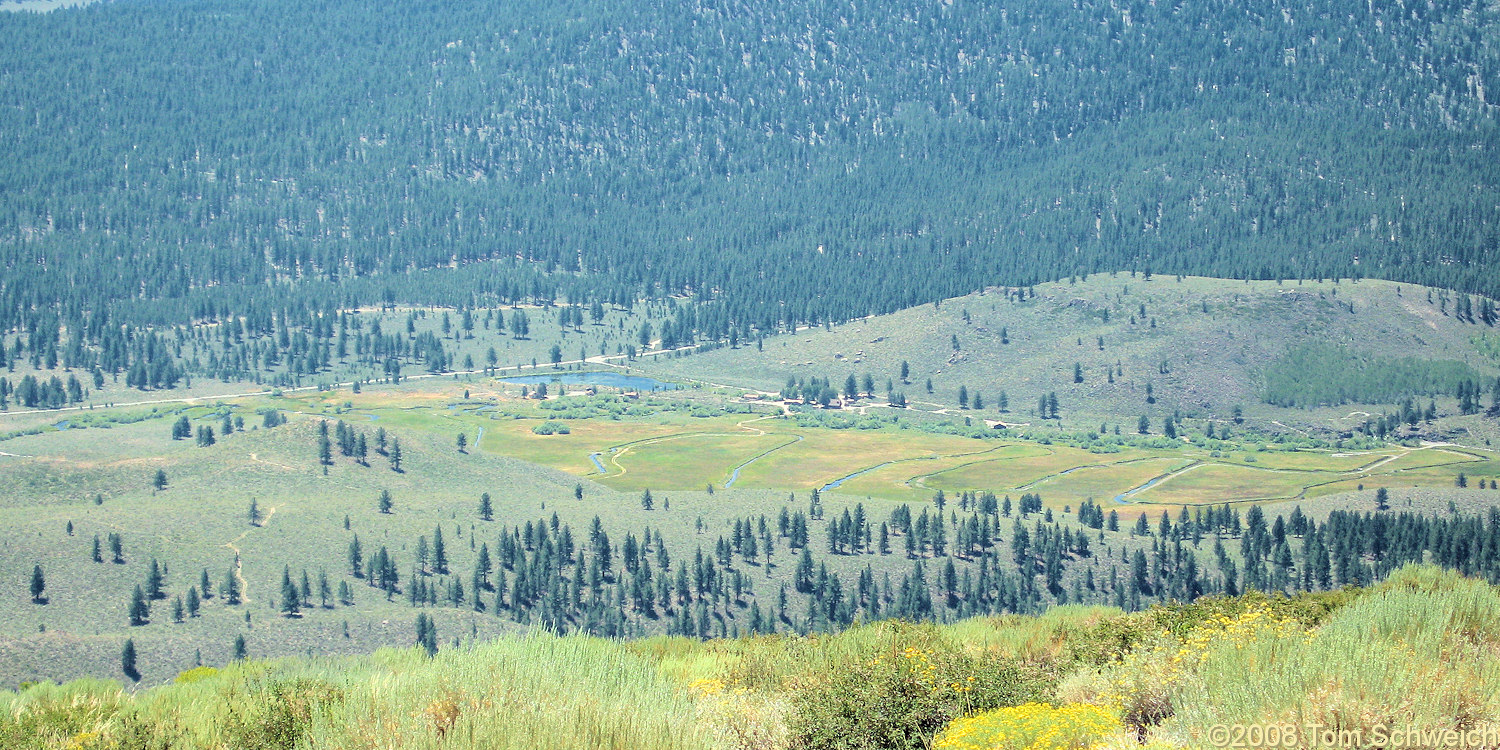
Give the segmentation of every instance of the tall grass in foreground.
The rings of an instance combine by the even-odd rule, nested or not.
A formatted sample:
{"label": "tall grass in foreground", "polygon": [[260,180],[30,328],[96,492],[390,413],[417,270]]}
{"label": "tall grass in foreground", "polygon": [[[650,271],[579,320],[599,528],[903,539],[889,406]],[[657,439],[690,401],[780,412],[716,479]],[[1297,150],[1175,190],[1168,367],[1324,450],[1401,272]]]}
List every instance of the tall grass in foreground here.
{"label": "tall grass in foreground", "polygon": [[591,638],[536,636],[496,641],[427,658],[420,650],[383,650],[365,659],[294,660],[234,664],[217,674],[128,696],[114,684],[94,682],[35,688],[0,704],[0,746],[11,748],[313,748],[511,748],[691,750],[714,746],[696,719],[694,698],[659,675],[654,666],[615,643]]}
{"label": "tall grass in foreground", "polygon": [[1301,633],[1262,628],[1246,641],[1214,642],[1193,677],[1182,682],[1174,701],[1180,706],[1170,728],[1177,733],[1216,723],[1291,722],[1298,725],[1317,724],[1334,729],[1368,729],[1374,727],[1466,730],[1500,721],[1500,593],[1488,584],[1429,569],[1403,569],[1368,595],[1334,613],[1323,627]]}
{"label": "tall grass in foreground", "polygon": [[418,651],[392,652],[384,674],[348,691],[346,702],[323,723],[314,726],[309,744],[311,748],[392,747],[557,748],[683,750],[706,747],[708,738],[699,731],[693,699],[657,673],[654,666],[613,643],[589,638],[539,636],[522,640],[500,640],[466,651],[443,652],[430,662]]}
{"label": "tall grass in foreground", "polygon": [[1432,568],[1409,567],[1333,612],[1315,626],[1267,606],[1252,604],[1235,613],[1219,613],[1183,633],[1155,632],[1117,664],[1077,671],[1062,684],[1058,695],[1067,700],[1112,705],[1144,735],[1179,748],[1204,746],[1206,728],[1220,724],[1294,725],[1301,735],[1310,725],[1337,731],[1356,731],[1369,738],[1374,728],[1466,731],[1500,724],[1500,592],[1488,584]]}

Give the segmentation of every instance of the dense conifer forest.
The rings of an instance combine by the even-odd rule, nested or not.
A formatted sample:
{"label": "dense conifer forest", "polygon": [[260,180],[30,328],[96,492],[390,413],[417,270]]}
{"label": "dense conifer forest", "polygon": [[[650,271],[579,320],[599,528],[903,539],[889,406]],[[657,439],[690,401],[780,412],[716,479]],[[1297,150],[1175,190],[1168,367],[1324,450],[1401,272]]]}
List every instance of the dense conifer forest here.
{"label": "dense conifer forest", "polygon": [[613,303],[689,292],[706,307],[695,327],[714,337],[887,312],[992,285],[1015,286],[1109,270],[1266,278],[1387,277],[1494,296],[1500,206],[1495,181],[1496,12],[1478,0],[1407,3],[970,2],[578,2],[540,7],[451,2],[389,7],[347,2],[141,1],[0,17],[0,190],[0,330],[70,323],[99,346],[117,325],[172,324],[304,306],[317,310],[392,302],[476,306],[537,299]]}

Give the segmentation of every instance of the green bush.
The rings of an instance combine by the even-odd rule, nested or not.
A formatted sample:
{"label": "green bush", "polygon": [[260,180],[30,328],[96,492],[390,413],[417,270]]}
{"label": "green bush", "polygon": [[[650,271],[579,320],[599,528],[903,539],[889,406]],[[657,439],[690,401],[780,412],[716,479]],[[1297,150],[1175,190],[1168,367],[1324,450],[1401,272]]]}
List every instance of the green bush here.
{"label": "green bush", "polygon": [[539,435],[552,435],[556,434],[563,435],[570,434],[570,428],[565,424],[549,420],[532,428],[533,433]]}
{"label": "green bush", "polygon": [[1068,633],[1065,639],[1067,660],[1071,663],[1101,666],[1117,662],[1132,650],[1158,632],[1156,624],[1151,621],[1146,613],[1106,618]]}
{"label": "green bush", "polygon": [[267,750],[298,747],[307,737],[315,717],[328,708],[343,702],[344,694],[341,689],[325,681],[307,678],[295,678],[268,683],[245,700],[234,703],[224,729],[231,739],[228,746],[250,750]]}
{"label": "green bush", "polygon": [[955,718],[971,713],[1049,698],[1057,680],[1053,670],[986,650],[969,651],[945,645],[936,627],[892,624],[889,642],[876,653],[862,651],[844,656],[794,685],[792,698],[793,712],[789,720],[793,746],[810,750],[841,748],[917,750],[928,747],[935,734]]}

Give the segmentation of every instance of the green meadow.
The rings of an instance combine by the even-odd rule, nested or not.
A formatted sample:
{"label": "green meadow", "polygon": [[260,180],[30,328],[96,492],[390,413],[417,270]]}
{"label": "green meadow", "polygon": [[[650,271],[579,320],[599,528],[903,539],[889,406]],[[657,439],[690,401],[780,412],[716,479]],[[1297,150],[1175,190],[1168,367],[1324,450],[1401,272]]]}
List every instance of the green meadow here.
{"label": "green meadow", "polygon": [[[928,433],[902,420],[873,429],[803,426],[779,405],[740,403],[723,394],[699,393],[686,398],[720,407],[755,409],[755,413],[696,416],[681,408],[634,417],[616,415],[567,420],[568,433],[540,435],[534,430],[549,413],[528,402],[505,399],[480,418],[472,410],[396,408],[398,419],[454,430],[483,430],[481,449],[548,466],[621,490],[692,490],[705,489],[817,490],[884,501],[924,502],[938,492],[1040,493],[1048,506],[1061,509],[1090,499],[1129,514],[1170,507],[1294,500],[1364,487],[1453,487],[1461,473],[1473,482],[1500,478],[1500,464],[1491,450],[1443,445],[1396,445],[1364,450],[1286,448],[1260,443],[1202,447],[1187,442],[1167,447],[1131,447],[1105,453],[1033,440]],[[372,404],[355,410],[380,412],[382,407]],[[659,404],[672,403],[672,397],[660,396]]]}

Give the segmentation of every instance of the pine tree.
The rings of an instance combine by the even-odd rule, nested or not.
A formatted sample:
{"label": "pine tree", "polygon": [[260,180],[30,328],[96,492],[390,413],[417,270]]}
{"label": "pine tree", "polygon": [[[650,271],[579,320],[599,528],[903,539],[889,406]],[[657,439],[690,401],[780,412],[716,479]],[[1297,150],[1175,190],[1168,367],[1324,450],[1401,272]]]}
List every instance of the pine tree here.
{"label": "pine tree", "polygon": [[440,575],[446,575],[449,571],[445,545],[442,533],[441,526],[435,528],[433,546],[433,562],[436,573]]}
{"label": "pine tree", "polygon": [[280,610],[287,618],[300,616],[301,606],[301,596],[290,576],[289,567],[284,567],[283,580],[281,584],[281,597]]}
{"label": "pine tree", "polygon": [[137,669],[137,658],[136,649],[133,639],[127,639],[122,649],[121,660],[122,673],[127,677],[133,681],[140,681],[141,675]]}
{"label": "pine tree", "polygon": [[479,515],[482,521],[493,521],[493,511],[490,494],[486,492],[481,495],[479,506]]}
{"label": "pine tree", "polygon": [[134,588],[129,608],[129,620],[131,626],[143,626],[149,623],[149,607],[143,589],[138,585]]}
{"label": "pine tree", "polygon": [[393,472],[402,473],[402,452],[399,439],[393,439],[388,454],[390,468]]}
{"label": "pine tree", "polygon": [[43,595],[46,587],[43,571],[40,565],[35,565],[31,576],[30,587],[31,601],[36,604],[45,604],[46,600]]}
{"label": "pine tree", "polygon": [[330,583],[325,570],[320,569],[318,583],[318,593],[321,607],[326,609],[330,607],[330,602],[332,595],[332,591]]}
{"label": "pine tree", "polygon": [[242,604],[242,599],[238,576],[234,568],[231,568],[227,573],[222,589],[226,604],[232,606]]}
{"label": "pine tree", "polygon": [[247,644],[243,635],[238,635],[233,642],[231,660],[236,661],[246,659],[248,656]]}
{"label": "pine tree", "polygon": [[361,578],[363,575],[363,558],[361,545],[357,534],[355,534],[352,539],[349,546],[347,556],[351,575],[356,578]]}
{"label": "pine tree", "polygon": [[437,654],[437,637],[435,623],[426,613],[419,613],[416,622],[416,645],[422,647],[429,659]]}
{"label": "pine tree", "polygon": [[394,506],[392,497],[389,491],[383,489],[378,499],[377,506],[380,513],[385,514],[391,514]]}
{"label": "pine tree", "polygon": [[158,561],[153,557],[149,566],[146,588],[146,595],[149,600],[157,600],[166,597],[163,592],[164,576]]}
{"label": "pine tree", "polygon": [[328,424],[326,420],[320,420],[318,424],[318,459],[319,465],[323,466],[326,474],[328,466],[332,465],[332,460],[331,443],[329,437]]}

